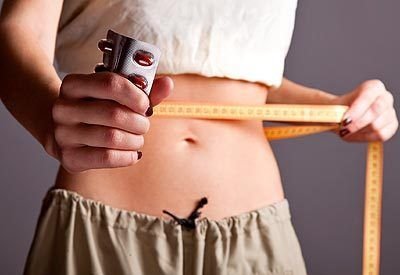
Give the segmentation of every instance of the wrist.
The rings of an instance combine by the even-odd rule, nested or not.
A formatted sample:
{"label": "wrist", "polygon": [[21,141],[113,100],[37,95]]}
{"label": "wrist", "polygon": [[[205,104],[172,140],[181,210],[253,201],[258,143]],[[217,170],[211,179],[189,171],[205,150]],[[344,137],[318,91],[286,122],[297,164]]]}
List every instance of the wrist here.
{"label": "wrist", "polygon": [[343,105],[342,98],[342,96],[334,95],[332,95],[334,96],[329,99],[329,104],[334,105]]}
{"label": "wrist", "polygon": [[317,90],[317,91],[315,94],[315,96],[312,104],[329,105],[334,105],[339,103],[337,103],[339,100],[340,96],[326,92],[321,90]]}

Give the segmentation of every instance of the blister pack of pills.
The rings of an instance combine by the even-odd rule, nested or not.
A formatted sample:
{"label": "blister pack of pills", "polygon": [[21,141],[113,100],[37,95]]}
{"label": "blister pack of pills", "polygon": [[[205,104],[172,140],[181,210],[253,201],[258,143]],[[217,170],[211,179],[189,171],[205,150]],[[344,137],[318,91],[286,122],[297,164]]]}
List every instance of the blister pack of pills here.
{"label": "blister pack of pills", "polygon": [[106,39],[99,40],[98,47],[103,53],[103,64],[97,64],[95,71],[100,71],[99,67],[100,67],[108,71],[116,73],[125,77],[142,90],[149,96],[156,72],[161,54],[160,49],[151,44],[128,37],[115,32],[111,30],[108,30]]}

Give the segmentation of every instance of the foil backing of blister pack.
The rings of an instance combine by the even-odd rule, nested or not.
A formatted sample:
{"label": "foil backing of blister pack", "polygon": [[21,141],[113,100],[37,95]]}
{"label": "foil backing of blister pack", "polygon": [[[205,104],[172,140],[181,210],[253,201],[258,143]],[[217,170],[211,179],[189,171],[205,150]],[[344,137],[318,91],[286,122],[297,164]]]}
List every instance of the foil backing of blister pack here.
{"label": "foil backing of blister pack", "polygon": [[[132,75],[143,76],[147,82],[147,86],[142,89],[147,95],[150,95],[151,88],[155,77],[161,54],[160,49],[153,45],[133,38],[128,37],[110,30],[108,30],[106,39],[110,45],[110,50],[104,51],[103,58],[104,67],[109,71],[117,73],[129,79]],[[153,56],[153,61],[151,65],[147,66],[143,66],[134,60],[134,56],[139,51],[143,51],[151,53]]]}

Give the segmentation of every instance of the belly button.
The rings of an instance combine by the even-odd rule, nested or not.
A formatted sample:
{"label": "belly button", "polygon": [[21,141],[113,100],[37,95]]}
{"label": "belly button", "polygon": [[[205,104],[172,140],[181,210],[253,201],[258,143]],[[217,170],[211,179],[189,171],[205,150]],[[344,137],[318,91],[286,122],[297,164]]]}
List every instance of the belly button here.
{"label": "belly button", "polygon": [[194,139],[189,137],[187,138],[185,138],[184,141],[188,143],[193,143],[194,144],[198,142]]}

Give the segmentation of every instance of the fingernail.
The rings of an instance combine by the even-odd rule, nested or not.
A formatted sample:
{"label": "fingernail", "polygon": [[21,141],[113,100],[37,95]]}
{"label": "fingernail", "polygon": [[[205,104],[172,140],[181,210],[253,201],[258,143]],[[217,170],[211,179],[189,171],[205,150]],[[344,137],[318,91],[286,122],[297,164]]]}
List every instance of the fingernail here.
{"label": "fingernail", "polygon": [[147,110],[145,114],[147,115],[145,116],[151,116],[153,113],[153,108],[150,106]]}
{"label": "fingernail", "polygon": [[142,151],[137,151],[137,156],[138,154],[137,159],[137,160],[141,159],[142,155]]}
{"label": "fingernail", "polygon": [[352,121],[353,120],[349,117],[345,118],[342,122],[343,126],[345,126],[349,125]]}
{"label": "fingernail", "polygon": [[350,132],[349,130],[345,128],[345,129],[340,130],[339,135],[340,133],[341,138],[342,137],[346,135]]}

